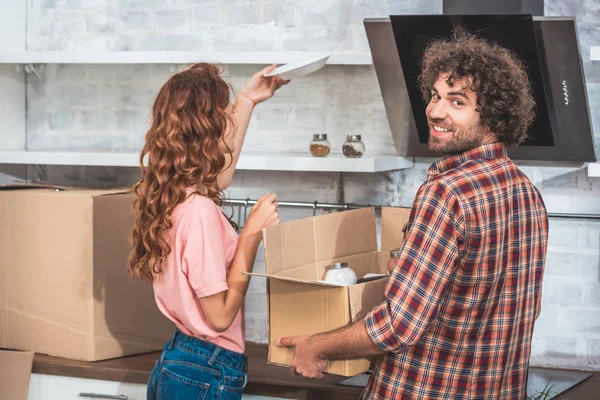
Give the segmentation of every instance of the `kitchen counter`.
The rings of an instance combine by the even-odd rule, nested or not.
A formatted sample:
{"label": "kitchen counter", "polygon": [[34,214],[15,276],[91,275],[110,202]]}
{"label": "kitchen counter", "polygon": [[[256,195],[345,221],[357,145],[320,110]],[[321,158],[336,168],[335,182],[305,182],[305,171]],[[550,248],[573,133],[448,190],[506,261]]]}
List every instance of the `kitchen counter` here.
{"label": "kitchen counter", "polygon": [[[345,377],[333,375],[327,375],[321,380],[311,380],[291,376],[287,367],[267,364],[267,346],[262,344],[247,343],[246,353],[249,361],[248,385],[245,392],[251,394],[269,395],[299,399],[324,399],[337,400],[356,399],[361,391],[359,387],[343,386],[337,384]],[[145,384],[154,365],[161,352],[155,352],[95,362],[88,362],[65,359],[36,354],[32,373],[135,383]],[[600,398],[600,371],[595,371],[592,377],[555,398],[559,400],[575,400]]]}
{"label": "kitchen counter", "polygon": [[[362,388],[336,385],[346,377],[334,375],[327,375],[321,380],[312,380],[291,376],[287,367],[267,364],[267,346],[262,344],[247,343],[246,349],[249,365],[247,393],[254,394],[289,396],[298,399],[308,398],[313,399],[356,399]],[[32,373],[114,381],[145,384],[156,361],[160,355],[160,351],[94,362],[78,361],[36,354],[34,360]]]}

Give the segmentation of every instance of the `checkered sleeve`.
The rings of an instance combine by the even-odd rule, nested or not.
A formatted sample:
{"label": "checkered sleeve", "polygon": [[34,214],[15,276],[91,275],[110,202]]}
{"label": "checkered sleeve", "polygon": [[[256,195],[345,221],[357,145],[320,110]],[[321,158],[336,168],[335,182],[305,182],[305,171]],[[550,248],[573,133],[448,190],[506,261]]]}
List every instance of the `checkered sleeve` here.
{"label": "checkered sleeve", "polygon": [[428,330],[430,325],[437,315],[441,298],[446,290],[459,258],[459,249],[462,245],[464,219],[457,200],[439,182],[423,186],[414,203],[414,219],[406,234],[406,240],[398,263],[385,290],[386,301],[369,313],[366,318],[366,326],[371,339],[383,350],[392,352],[416,343]]}

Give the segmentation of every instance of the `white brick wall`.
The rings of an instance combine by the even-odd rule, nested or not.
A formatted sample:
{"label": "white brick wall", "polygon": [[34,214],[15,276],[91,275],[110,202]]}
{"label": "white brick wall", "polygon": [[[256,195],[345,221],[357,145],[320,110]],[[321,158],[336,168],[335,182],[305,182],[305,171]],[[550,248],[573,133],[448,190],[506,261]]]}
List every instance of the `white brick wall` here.
{"label": "white brick wall", "polygon": [[[547,366],[598,368],[600,359],[599,349],[597,345],[600,337],[600,286],[599,281],[600,259],[600,221],[556,220],[551,220],[549,245],[543,291],[543,309],[535,329],[532,363]],[[599,193],[596,189],[596,213],[600,212],[598,201]]]}
{"label": "white brick wall", "polygon": [[[228,0],[28,0],[28,50],[108,49],[112,50],[309,50],[363,51],[369,49],[361,22],[363,17],[409,13],[440,13],[442,0],[314,0],[299,2],[288,0],[233,1]],[[118,151],[136,150],[143,139],[151,100],[156,90],[177,67],[156,65],[82,66],[47,65],[41,70],[42,80],[30,76],[27,89],[28,101],[27,144],[30,149],[98,149]],[[361,133],[370,154],[393,152],[392,141],[376,79],[372,67],[328,66],[316,74],[297,80],[280,91],[275,98],[257,108],[249,132],[245,151],[304,151],[313,133],[328,132],[335,152],[339,152],[345,133]],[[550,240],[543,296],[543,311],[536,325],[532,361],[534,365],[600,368],[600,221],[551,220]],[[255,198],[267,191],[276,191],[283,200],[338,202],[341,188],[346,202],[409,206],[431,160],[419,160],[413,169],[379,174],[344,174],[342,187],[339,174],[239,171],[227,195],[237,198]],[[541,191],[550,212],[600,214],[600,178],[587,178],[584,170],[570,167],[522,167]],[[594,0],[546,0],[546,15],[576,15],[591,112],[597,137],[600,133],[600,65],[589,60],[589,45],[600,45],[600,9]],[[134,182],[138,175],[137,170],[114,168],[29,167],[29,175],[33,178],[55,182],[101,186],[123,185]],[[246,306],[248,340],[262,341],[267,339],[265,281],[254,278],[249,291]],[[229,65],[226,74],[237,89],[259,66]],[[311,216],[312,210],[281,209],[285,220]],[[263,257],[259,255],[255,270],[264,270]]]}
{"label": "white brick wall", "polygon": [[[29,78],[27,86],[28,105],[27,144],[30,150],[64,149],[75,150],[91,146],[96,149],[118,151],[135,151],[140,148],[148,123],[149,109],[155,94],[162,84],[178,67],[168,65],[46,65],[40,72],[41,80]],[[371,66],[328,66],[317,73],[297,80],[281,89],[273,99],[257,106],[245,144],[245,150],[258,152],[271,151],[306,152],[313,133],[327,132],[333,148],[331,152],[340,153],[346,134],[357,133],[362,134],[368,154],[393,154],[394,148],[376,78]],[[233,65],[227,68],[226,77],[238,91],[247,79],[261,66]]]}
{"label": "white brick wall", "polygon": [[368,50],[368,44],[363,33],[362,21],[364,17],[394,14],[437,13],[441,11],[441,0],[435,0],[426,2],[415,0],[387,0],[375,2],[368,0],[307,0],[300,2],[289,0],[238,0],[188,0],[70,0],[60,1],[28,0],[28,50],[68,50],[86,47],[114,50],[282,50]]}

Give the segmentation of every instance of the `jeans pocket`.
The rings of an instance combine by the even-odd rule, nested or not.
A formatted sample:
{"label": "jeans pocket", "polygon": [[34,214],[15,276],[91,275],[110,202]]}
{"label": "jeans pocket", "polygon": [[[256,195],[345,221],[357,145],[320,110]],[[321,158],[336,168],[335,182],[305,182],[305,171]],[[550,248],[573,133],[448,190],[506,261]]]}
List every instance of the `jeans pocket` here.
{"label": "jeans pocket", "polygon": [[235,388],[239,388],[243,389],[245,385],[246,381],[246,376],[244,373],[243,375],[239,375],[233,376],[228,375],[224,376],[224,384],[226,387]]}
{"label": "jeans pocket", "polygon": [[171,371],[166,367],[163,367],[161,371],[157,389],[157,400],[202,400],[206,399],[211,385],[206,382],[201,382],[184,376]]}
{"label": "jeans pocket", "polygon": [[242,398],[242,394],[246,383],[246,373],[242,371],[226,368],[224,370],[224,374],[220,388],[219,400],[237,400]]}

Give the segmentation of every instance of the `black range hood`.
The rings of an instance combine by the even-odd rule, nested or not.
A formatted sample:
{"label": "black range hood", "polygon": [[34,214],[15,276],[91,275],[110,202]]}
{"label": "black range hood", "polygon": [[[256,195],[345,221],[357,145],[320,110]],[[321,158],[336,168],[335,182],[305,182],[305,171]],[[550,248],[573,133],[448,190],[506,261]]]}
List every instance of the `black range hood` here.
{"label": "black range hood", "polygon": [[516,160],[587,162],[596,161],[593,133],[590,118],[585,81],[574,17],[533,17],[524,14],[452,15],[420,15],[392,16],[385,18],[364,19],[364,23],[397,154],[412,157],[436,157],[427,148],[429,130],[425,117],[425,106],[417,83],[423,51],[429,41],[437,37],[449,35],[455,25],[462,25],[475,34],[489,38],[514,51],[525,61],[536,101],[536,119],[529,131],[529,139],[518,148],[509,150],[509,155]]}

